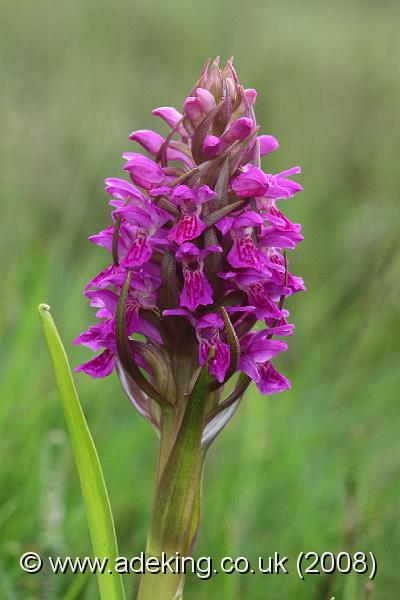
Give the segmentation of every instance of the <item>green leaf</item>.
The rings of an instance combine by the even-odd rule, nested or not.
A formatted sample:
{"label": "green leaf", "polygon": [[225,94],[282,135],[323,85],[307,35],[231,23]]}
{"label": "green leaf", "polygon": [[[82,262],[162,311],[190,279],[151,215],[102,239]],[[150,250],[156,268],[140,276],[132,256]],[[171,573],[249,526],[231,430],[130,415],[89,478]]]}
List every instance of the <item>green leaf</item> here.
{"label": "green leaf", "polygon": [[232,212],[240,208],[245,204],[245,200],[239,200],[231,204],[225,206],[207,215],[203,220],[207,227],[209,227],[213,225],[226,216]]}
{"label": "green leaf", "polygon": [[[111,566],[118,555],[117,542],[112,514],[109,500],[97,452],[84,415],[80,403],[72,376],[65,350],[50,312],[50,307],[42,303],[39,307],[39,313],[52,363],[64,414],[69,432],[74,455],[79,475],[84,500],[94,556],[103,558],[107,557]],[[107,571],[103,574],[97,573],[101,600],[125,600],[121,575],[115,573],[111,574]]]}
{"label": "green leaf", "polygon": [[121,216],[118,216],[115,222],[114,226],[112,242],[112,254],[114,266],[118,267],[119,264],[118,249],[119,234],[121,223]]}

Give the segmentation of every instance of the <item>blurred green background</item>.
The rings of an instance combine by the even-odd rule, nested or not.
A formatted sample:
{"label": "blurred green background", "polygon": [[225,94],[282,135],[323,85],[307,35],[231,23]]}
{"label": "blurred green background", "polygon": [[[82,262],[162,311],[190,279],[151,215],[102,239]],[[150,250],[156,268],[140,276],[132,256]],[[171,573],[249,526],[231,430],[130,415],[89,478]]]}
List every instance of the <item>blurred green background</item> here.
{"label": "blurred green background", "polygon": [[[0,599],[96,599],[98,587],[94,576],[28,575],[19,570],[18,558],[25,550],[82,557],[91,550],[79,485],[37,313],[38,302],[50,303],[73,366],[91,354],[69,344],[94,318],[81,292],[85,282],[105,265],[106,256],[85,239],[110,223],[103,178],[121,175],[121,153],[134,147],[126,138],[133,129],[153,127],[166,131],[150,112],[159,105],[181,105],[207,58],[220,53],[225,60],[232,54],[243,85],[258,88],[257,116],[263,132],[278,136],[282,147],[263,164],[271,173],[300,163],[305,191],[285,206],[289,218],[303,223],[305,240],[291,259],[292,272],[303,275],[309,291],[289,301],[297,332],[279,366],[294,384],[292,392],[264,399],[252,387],[236,416],[210,452],[205,481],[203,524],[196,555],[257,557],[278,551],[291,557],[291,575],[219,575],[206,582],[190,576],[186,592],[187,599],[287,599],[394,600],[400,592],[399,549],[400,457],[399,280],[400,276],[399,223],[400,145],[399,2],[363,0],[328,2],[204,0],[200,2],[149,0],[144,1],[4,0],[1,4],[0,176],[2,240],[1,381],[0,422],[1,426]],[[99,452],[111,498],[122,555],[133,556],[144,548],[156,460],[156,439],[150,427],[132,410],[115,377],[94,381],[81,374],[76,378],[82,402]],[[300,551],[374,551],[378,562],[378,575],[370,587],[365,576],[311,576],[303,583],[294,573],[294,559]],[[138,579],[126,577],[128,599],[133,595]]]}

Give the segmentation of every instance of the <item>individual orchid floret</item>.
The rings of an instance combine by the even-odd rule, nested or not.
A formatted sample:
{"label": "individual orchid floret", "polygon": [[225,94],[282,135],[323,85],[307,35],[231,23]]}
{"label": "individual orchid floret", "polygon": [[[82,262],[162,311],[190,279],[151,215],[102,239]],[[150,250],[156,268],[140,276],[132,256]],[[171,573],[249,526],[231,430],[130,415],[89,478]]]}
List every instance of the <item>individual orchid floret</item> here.
{"label": "individual orchid floret", "polygon": [[249,137],[254,128],[254,124],[252,119],[245,117],[234,120],[224,133],[220,137],[213,135],[207,135],[204,140],[203,145],[203,152],[208,159],[211,159],[217,156],[230,145],[237,141],[242,141]]}
{"label": "individual orchid floret", "polygon": [[242,117],[232,122],[232,123],[226,132],[222,136],[222,141],[225,143],[231,143],[237,140],[243,140],[247,138],[250,134],[254,128],[253,120],[247,117]]}
{"label": "individual orchid floret", "polygon": [[182,262],[182,267],[184,282],[180,298],[180,305],[186,307],[191,311],[195,311],[199,305],[205,306],[212,303],[213,299],[213,290],[204,273],[204,260],[211,252],[222,252],[222,248],[218,246],[210,247],[201,250],[191,242],[185,242],[180,247],[176,254],[177,260]]}
{"label": "individual orchid floret", "polygon": [[278,140],[274,137],[270,135],[262,135],[257,137],[259,144],[260,156],[262,157],[273,152],[278,149],[279,145]]}
{"label": "individual orchid floret", "polygon": [[204,116],[204,110],[201,101],[196,97],[189,97],[185,100],[184,107],[184,113],[191,123],[194,126],[198,125]]}
{"label": "individual orchid floret", "polygon": [[182,244],[186,241],[192,240],[196,238],[204,231],[206,227],[200,216],[202,209],[202,204],[216,197],[216,193],[210,189],[207,185],[192,189],[186,185],[179,185],[172,191],[171,200],[180,210],[180,217],[176,225],[172,228],[167,237],[178,244]]}
{"label": "individual orchid floret", "polygon": [[251,106],[253,106],[255,104],[257,97],[257,91],[253,88],[247,88],[249,89],[245,89],[245,94],[247,98],[250,105]]}
{"label": "individual orchid floret", "polygon": [[263,218],[257,213],[253,211],[247,211],[234,219],[231,226],[232,230],[233,244],[227,256],[227,260],[232,267],[241,268],[245,268],[249,267],[262,269],[265,263],[265,256],[257,247],[253,239],[254,233],[254,228],[263,224]]}
{"label": "individual orchid floret", "polygon": [[145,189],[149,190],[162,184],[165,178],[165,176],[161,168],[149,158],[139,153],[126,152],[123,156],[127,161],[124,167],[124,170],[128,171],[132,179],[133,183]]}
{"label": "individual orchid floret", "polygon": [[[221,340],[221,334],[224,327],[224,320],[220,315],[210,312],[198,319],[185,309],[180,308],[178,309],[170,309],[163,311],[163,316],[183,316],[189,321],[194,328],[198,342],[198,360],[201,367],[208,361],[210,373],[215,377],[218,382],[223,382],[230,365],[230,346]],[[211,350],[213,355],[210,361]]]}
{"label": "individual orchid floret", "polygon": [[[141,203],[145,203],[145,198],[144,194],[128,181],[116,178],[109,178],[105,180],[105,190],[111,195],[113,199],[121,200],[123,203],[129,200],[135,200]],[[119,201],[116,205],[114,202],[114,205],[121,206]]]}
{"label": "individual orchid floret", "polygon": [[160,107],[153,110],[152,114],[156,116],[160,116],[169,126],[170,128],[175,130],[181,137],[185,138],[187,137],[187,133],[181,122],[183,118],[183,115],[173,107]]}
{"label": "individual orchid floret", "polygon": [[197,321],[195,326],[196,330],[196,335],[199,341],[199,362],[202,367],[205,364],[210,354],[211,349],[214,349],[214,356],[210,362],[210,374],[214,375],[218,382],[223,382],[230,363],[230,348],[228,344],[221,341],[220,333],[224,328],[224,322],[220,315],[213,313],[209,313]]}
{"label": "individual orchid floret", "polygon": [[114,211],[114,215],[118,217],[123,217],[126,222],[131,226],[129,230],[131,238],[131,242],[130,247],[123,257],[120,256],[121,263],[124,267],[129,268],[139,267],[148,262],[152,258],[154,248],[159,241],[156,237],[159,232],[160,228],[166,219],[168,219],[168,214],[163,217],[155,207],[148,212],[134,206],[128,205]]}
{"label": "individual orchid floret", "polygon": [[[129,137],[129,139],[138,143],[146,150],[155,157],[157,157],[161,151],[165,140],[161,135],[151,130],[140,130],[136,131],[133,131]],[[166,151],[166,157],[167,161],[179,161],[189,168],[194,168],[194,163],[190,156],[179,147],[179,143],[171,141]]]}
{"label": "individual orchid floret", "polygon": [[93,359],[82,364],[75,368],[75,371],[79,372],[80,371],[85,373],[93,378],[101,378],[109,376],[113,371],[115,367],[117,353],[116,348],[116,344],[113,344],[113,350],[107,349],[105,350]]}
{"label": "individual orchid floret", "polygon": [[214,109],[216,105],[216,101],[214,96],[206,89],[199,87],[196,91],[196,96],[204,113],[207,114]]}
{"label": "individual orchid floret", "polygon": [[[242,269],[238,272],[221,273],[218,275],[227,281],[231,281],[235,286],[246,293],[247,299],[249,304],[255,307],[254,313],[257,319],[263,320],[267,318],[279,319],[282,317],[282,313],[274,299],[277,295],[278,299],[281,294],[272,295],[269,285],[272,273],[266,270],[262,272],[258,270],[247,268],[249,269]],[[283,293],[285,289],[278,290]]]}
{"label": "individual orchid floret", "polygon": [[292,168],[274,175],[267,175],[269,183],[269,187],[266,193],[266,197],[275,199],[284,198],[290,198],[303,189],[301,185],[295,181],[287,178],[291,175],[297,174],[301,172],[301,167],[294,167]]}
{"label": "individual orchid floret", "polygon": [[232,189],[238,197],[244,198],[259,197],[265,196],[269,189],[270,183],[268,176],[259,168],[255,167],[249,167],[236,178],[232,181]]}
{"label": "individual orchid floret", "polygon": [[222,139],[216,136],[212,135],[207,135],[204,140],[203,145],[203,151],[205,155],[209,160],[219,155],[224,145]]}
{"label": "individual orchid floret", "polygon": [[142,129],[142,130],[133,131],[130,135],[129,139],[138,143],[146,150],[154,156],[156,156],[165,140],[160,134],[151,130]]}
{"label": "individual orchid floret", "polygon": [[290,388],[290,384],[286,378],[280,374],[272,367],[271,360],[276,354],[287,350],[287,344],[284,342],[267,338],[265,330],[260,332],[248,334],[243,340],[241,346],[242,352],[238,367],[242,371],[244,372],[255,381],[257,386],[262,394],[269,394]]}
{"label": "individual orchid floret", "polygon": [[[103,348],[103,352],[90,361],[80,366],[77,370],[83,371],[95,378],[107,377],[113,370],[117,360],[117,347],[115,337],[115,314],[118,302],[118,294],[110,290],[102,290],[88,291],[84,294],[91,300],[91,306],[98,308],[96,316],[102,320],[77,337],[74,341],[74,345],[81,344],[96,352]],[[149,307],[142,301],[147,295],[133,290],[130,296],[127,311],[127,331],[129,336],[135,332],[143,334],[156,343],[161,342],[160,334],[153,325],[140,317],[139,312],[140,308]],[[141,358],[140,359],[142,366],[146,366]]]}

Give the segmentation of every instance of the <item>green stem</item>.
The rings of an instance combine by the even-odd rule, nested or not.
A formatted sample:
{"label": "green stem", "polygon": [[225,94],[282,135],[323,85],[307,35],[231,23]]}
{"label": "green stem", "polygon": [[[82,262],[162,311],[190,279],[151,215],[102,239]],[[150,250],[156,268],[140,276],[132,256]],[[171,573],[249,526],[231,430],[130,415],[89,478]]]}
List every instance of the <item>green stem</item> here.
{"label": "green stem", "polygon": [[201,444],[205,410],[207,404],[209,387],[208,365],[206,363],[200,374],[189,397],[179,430],[171,447],[171,439],[164,440],[164,435],[171,436],[172,421],[165,421],[161,436],[158,476],[146,551],[146,558],[155,557],[159,560],[174,558],[174,572],[169,571],[157,573],[146,572],[142,577],[137,600],[176,600],[181,597],[184,579],[181,573],[180,557],[189,556],[199,526],[201,497],[201,478],[203,467],[203,455]]}
{"label": "green stem", "polygon": [[[181,600],[185,578],[185,574],[161,573],[144,573],[141,578],[137,600]],[[200,525],[202,494],[202,478],[203,468],[201,468],[196,484],[196,491],[193,504],[193,510],[189,525],[189,537],[191,541],[189,548],[185,545],[172,552],[163,551],[169,556],[177,556],[177,551],[182,557],[191,555],[194,547]],[[150,546],[148,542],[146,549],[146,558],[154,556],[161,559],[161,554],[162,550],[157,552],[154,546]]]}

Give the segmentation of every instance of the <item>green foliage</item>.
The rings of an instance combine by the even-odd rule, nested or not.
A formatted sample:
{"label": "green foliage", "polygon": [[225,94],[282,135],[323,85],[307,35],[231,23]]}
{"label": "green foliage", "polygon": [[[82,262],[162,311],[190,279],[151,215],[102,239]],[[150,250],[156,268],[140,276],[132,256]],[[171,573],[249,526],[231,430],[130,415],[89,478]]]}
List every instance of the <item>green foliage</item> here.
{"label": "green foliage", "polygon": [[[40,304],[39,309],[40,317],[53,368],[59,394],[69,434],[81,485],[92,544],[93,556],[101,558],[106,557],[110,560],[110,565],[118,556],[117,542],[110,504],[96,449],[81,407],[74,383],[66,354],[54,322],[51,316],[49,305]],[[121,576],[105,570],[105,573],[98,573],[98,581],[101,600],[125,600]]]}
{"label": "green foliage", "polygon": [[[398,72],[400,4],[345,0],[334,3],[286,0],[278,2],[193,2],[150,0],[146,2],[75,0],[4,1],[1,5],[2,94],[0,99],[2,230],[1,272],[4,295],[0,320],[1,348],[0,413],[2,467],[0,474],[0,597],[51,600],[64,597],[98,599],[97,581],[91,576],[82,577],[22,574],[18,557],[30,548],[45,555],[88,555],[90,544],[81,493],[35,308],[40,301],[50,302],[73,366],[89,358],[90,352],[69,344],[94,318],[81,293],[86,281],[106,265],[106,255],[86,241],[87,236],[109,225],[109,209],[101,180],[107,176],[121,176],[121,151],[134,148],[126,137],[131,130],[154,127],[165,134],[166,128],[149,113],[154,106],[180,104],[208,56],[233,54],[243,84],[258,88],[257,115],[262,132],[278,136],[282,147],[262,164],[273,172],[300,163],[305,191],[284,207],[292,221],[303,223],[305,239],[295,254],[289,253],[291,271],[304,275],[309,292],[288,302],[297,331],[279,365],[294,385],[290,393],[264,399],[251,387],[241,408],[209,453],[204,483],[204,515],[195,555],[255,557],[277,551],[294,557],[300,550],[366,549],[376,553],[379,568],[372,599],[391,600],[398,596],[400,577],[393,561],[398,554],[400,482],[399,413],[399,303],[400,257],[398,242],[400,132],[397,126],[400,91]],[[152,430],[131,407],[115,377],[96,381],[77,375],[80,397],[97,446],[113,508],[121,555],[134,556],[144,549],[156,466],[157,441]],[[359,575],[351,586],[343,578],[314,577],[303,583],[296,576],[218,575],[205,582],[189,576],[185,590],[188,599],[323,600],[335,595],[342,600],[362,599],[366,581]],[[133,575],[125,579],[128,598],[139,582]]]}
{"label": "green foliage", "polygon": [[[198,526],[199,517],[204,451],[201,446],[203,426],[211,379],[208,372],[209,365],[207,361],[203,366],[193,386],[176,436],[164,465],[159,462],[156,487],[146,549],[147,555],[161,558],[163,551],[168,557],[176,556],[177,551],[182,557],[188,555]],[[142,577],[138,596],[139,600],[168,599],[174,598],[181,583],[181,571],[176,574],[162,573],[157,576],[149,573]],[[169,435],[164,425],[163,435]],[[168,417],[164,413],[164,423]],[[170,410],[164,407],[164,411]]]}

